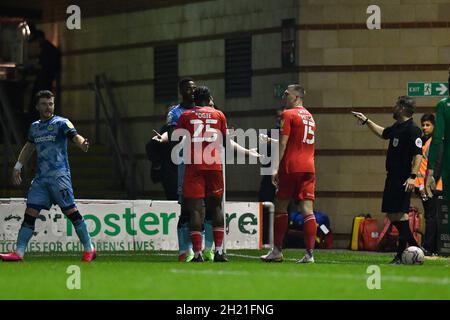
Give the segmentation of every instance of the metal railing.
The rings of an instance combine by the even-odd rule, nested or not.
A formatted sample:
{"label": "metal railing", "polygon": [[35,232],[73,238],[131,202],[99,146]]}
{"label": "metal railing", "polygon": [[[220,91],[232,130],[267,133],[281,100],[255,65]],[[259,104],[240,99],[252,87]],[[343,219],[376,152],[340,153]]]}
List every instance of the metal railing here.
{"label": "metal railing", "polygon": [[274,226],[275,208],[274,203],[266,201],[267,202],[262,202],[262,206],[268,209],[269,213],[269,219],[268,223],[269,227],[269,234],[268,241],[267,245],[265,242],[264,246],[269,248],[273,248],[274,242]]}
{"label": "metal railing", "polygon": [[[116,102],[113,95],[110,83],[105,74],[95,75],[94,82],[90,84],[90,88],[94,91],[97,105],[103,112],[108,133],[108,137],[114,152],[115,158],[120,174],[121,181],[126,189],[130,199],[134,199],[136,196],[136,160],[134,154],[126,137],[123,132],[118,130],[121,126],[121,121]],[[100,121],[96,121],[96,140],[98,140],[99,125]],[[119,141],[118,132],[122,133],[120,137],[123,143],[124,151]],[[108,99],[108,104],[102,92],[102,91],[103,88]],[[99,112],[96,111],[96,117],[99,117]]]}

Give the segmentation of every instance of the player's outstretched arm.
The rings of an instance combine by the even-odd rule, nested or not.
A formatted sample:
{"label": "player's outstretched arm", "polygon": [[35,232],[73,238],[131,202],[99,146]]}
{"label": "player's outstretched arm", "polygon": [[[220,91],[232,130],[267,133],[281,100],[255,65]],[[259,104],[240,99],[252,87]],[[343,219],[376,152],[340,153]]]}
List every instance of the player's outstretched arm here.
{"label": "player's outstretched arm", "polygon": [[22,149],[19,155],[18,161],[15,164],[12,176],[12,181],[15,186],[19,186],[20,185],[22,181],[21,176],[21,170],[24,164],[28,161],[32,154],[35,150],[35,146],[33,143],[27,142]]}
{"label": "player's outstretched arm", "polygon": [[169,136],[168,132],[164,132],[163,134],[159,134],[157,131],[153,130],[156,134],[153,138],[152,136],[152,140],[155,140],[161,143],[168,143],[169,141]]}
{"label": "player's outstretched arm", "polygon": [[276,139],[272,138],[265,134],[261,134],[263,133],[259,134],[259,138],[262,143],[264,143],[268,144],[273,143],[277,144],[279,141]]}
{"label": "player's outstretched arm", "polygon": [[371,131],[379,137],[382,138],[383,136],[383,132],[385,128],[378,125],[367,117],[363,113],[357,112],[352,111],[351,113],[358,119],[361,125],[363,125],[367,124],[367,125]]}
{"label": "player's outstretched arm", "polygon": [[90,145],[88,139],[81,136],[81,135],[78,134],[74,136],[72,140],[78,148],[79,147],[82,151],[87,152],[88,150]]}
{"label": "player's outstretched arm", "polygon": [[243,147],[236,142],[234,140],[230,139],[230,143],[231,147],[239,153],[246,155],[247,155],[258,158],[262,155],[257,152],[257,148],[247,149]]}

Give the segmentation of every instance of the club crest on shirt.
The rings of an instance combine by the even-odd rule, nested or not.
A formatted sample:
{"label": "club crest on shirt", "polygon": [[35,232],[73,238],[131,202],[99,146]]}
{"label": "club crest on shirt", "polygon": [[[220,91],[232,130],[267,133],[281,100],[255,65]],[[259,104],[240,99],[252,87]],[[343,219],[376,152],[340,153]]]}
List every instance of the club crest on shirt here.
{"label": "club crest on shirt", "polygon": [[48,125],[47,130],[49,131],[53,131],[54,127],[53,125]]}
{"label": "club crest on shirt", "polygon": [[398,138],[394,138],[393,141],[393,147],[397,147],[399,142],[399,139]]}

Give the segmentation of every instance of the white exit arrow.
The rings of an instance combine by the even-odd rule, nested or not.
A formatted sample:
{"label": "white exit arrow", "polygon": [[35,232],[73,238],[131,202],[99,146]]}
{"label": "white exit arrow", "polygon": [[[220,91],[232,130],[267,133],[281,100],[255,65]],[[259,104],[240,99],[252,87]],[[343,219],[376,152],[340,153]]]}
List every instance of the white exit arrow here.
{"label": "white exit arrow", "polygon": [[438,88],[435,89],[439,92],[440,95],[444,95],[448,89],[445,85],[441,83]]}

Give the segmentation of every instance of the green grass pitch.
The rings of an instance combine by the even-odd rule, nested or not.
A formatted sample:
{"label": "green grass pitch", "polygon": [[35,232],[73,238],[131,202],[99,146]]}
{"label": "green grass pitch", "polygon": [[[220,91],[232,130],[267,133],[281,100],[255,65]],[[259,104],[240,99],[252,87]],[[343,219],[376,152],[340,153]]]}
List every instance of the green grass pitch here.
{"label": "green grass pitch", "polygon": [[[177,263],[177,255],[173,252],[158,251],[145,253],[116,253],[100,252],[97,259],[91,264],[80,263],[80,255],[70,254],[28,254],[25,261],[18,263],[0,263],[0,299],[128,299],[189,300],[204,299],[211,300],[234,299],[288,300],[316,299],[450,299],[450,258],[444,258],[425,261],[424,265],[408,266],[404,265],[392,266],[387,264],[392,258],[392,254],[354,252],[339,250],[318,250],[315,255],[316,263],[307,265],[295,265],[295,259],[301,257],[303,250],[285,250],[285,261],[281,263],[263,263],[257,258],[267,251],[247,250],[228,250],[230,263]],[[373,274],[366,271],[370,265],[379,265],[381,276],[381,289],[367,289],[367,278]],[[69,290],[66,283],[71,274],[67,274],[67,268],[72,265],[80,266],[80,289]]]}

